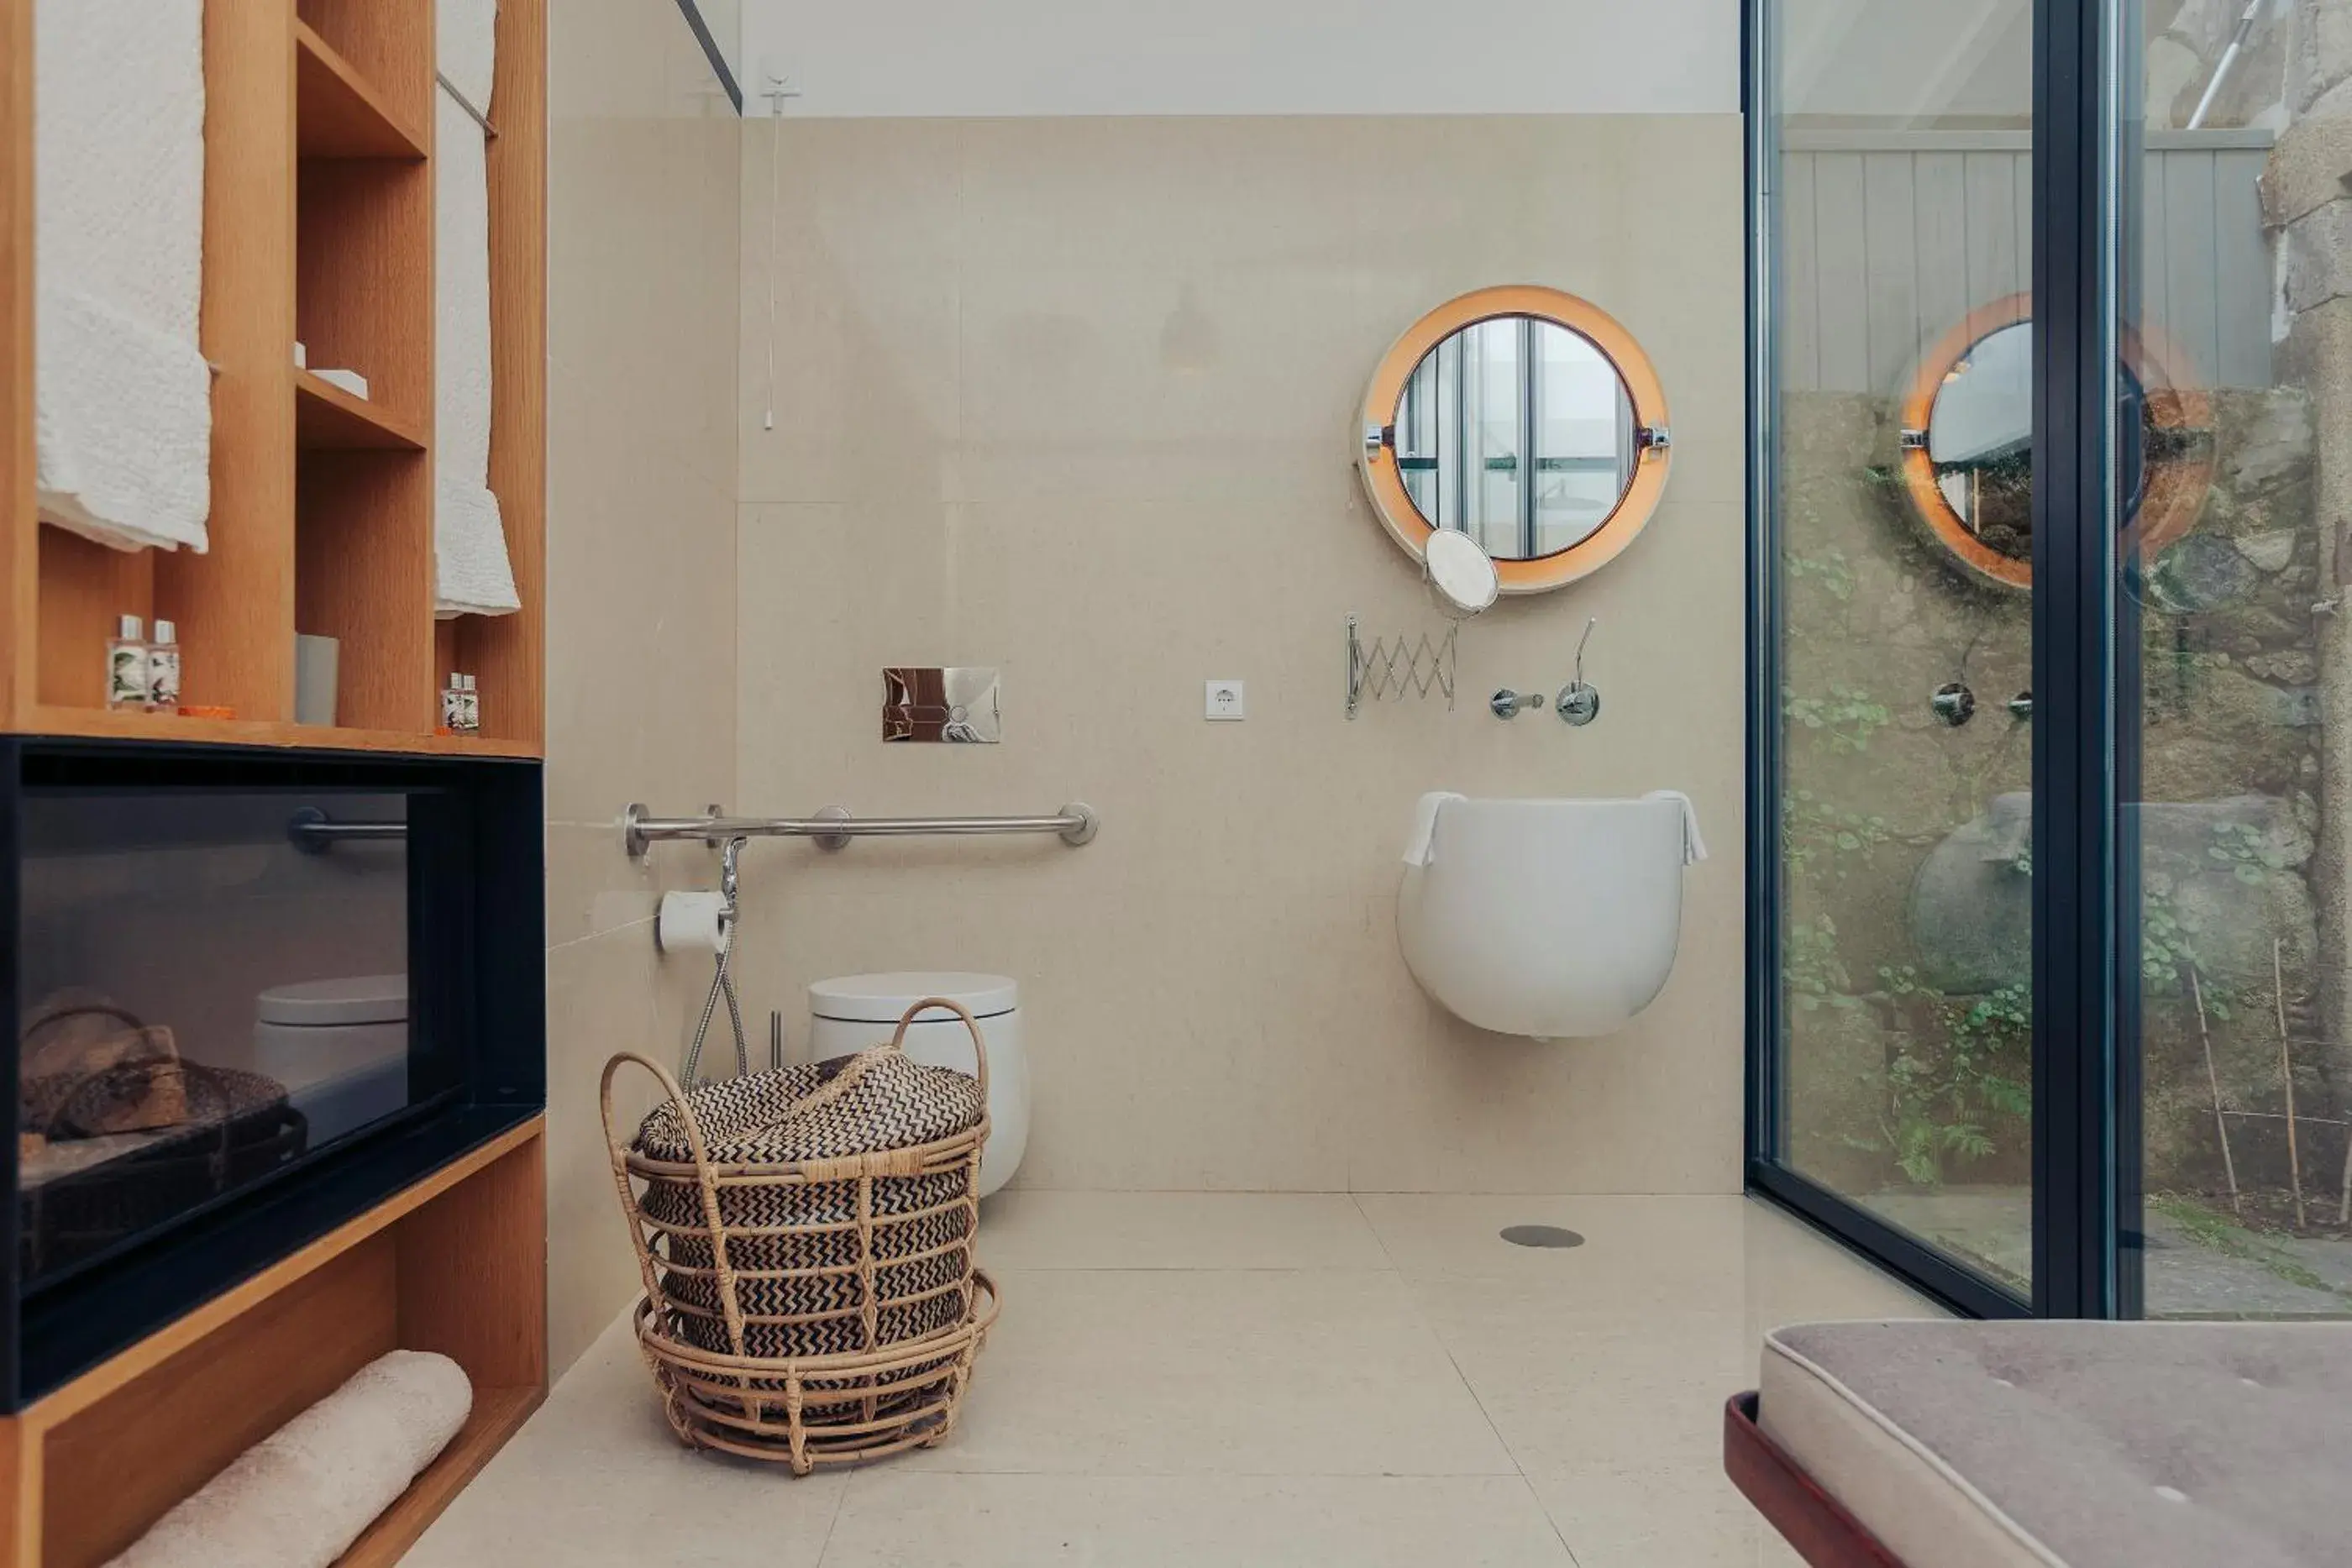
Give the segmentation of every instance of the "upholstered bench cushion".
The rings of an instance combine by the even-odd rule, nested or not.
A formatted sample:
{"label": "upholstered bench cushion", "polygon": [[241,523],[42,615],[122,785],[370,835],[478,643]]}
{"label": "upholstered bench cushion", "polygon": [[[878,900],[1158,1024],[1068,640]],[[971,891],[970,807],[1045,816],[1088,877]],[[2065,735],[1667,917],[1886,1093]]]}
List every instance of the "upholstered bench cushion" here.
{"label": "upholstered bench cushion", "polygon": [[1911,1568],[2297,1568],[2352,1562],[2352,1324],[1895,1322],[1797,1325],[1768,1336],[1759,1381],[1759,1425]]}

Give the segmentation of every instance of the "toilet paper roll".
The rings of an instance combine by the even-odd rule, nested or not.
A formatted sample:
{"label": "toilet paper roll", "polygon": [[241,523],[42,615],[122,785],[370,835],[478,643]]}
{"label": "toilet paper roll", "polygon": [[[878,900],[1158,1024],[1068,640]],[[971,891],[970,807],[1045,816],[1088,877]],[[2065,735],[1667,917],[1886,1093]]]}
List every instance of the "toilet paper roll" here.
{"label": "toilet paper roll", "polygon": [[665,953],[689,952],[718,952],[724,939],[722,894],[713,892],[674,892],[663,894],[658,909],[656,936],[658,947]]}

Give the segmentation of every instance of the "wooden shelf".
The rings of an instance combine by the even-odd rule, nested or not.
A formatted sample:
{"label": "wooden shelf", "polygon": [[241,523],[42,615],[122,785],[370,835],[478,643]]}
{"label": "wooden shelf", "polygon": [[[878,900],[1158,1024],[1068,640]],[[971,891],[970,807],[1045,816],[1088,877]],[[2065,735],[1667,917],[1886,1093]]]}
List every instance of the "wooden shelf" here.
{"label": "wooden shelf", "polygon": [[425,451],[426,443],[415,422],[372,401],[357,397],[302,367],[292,367],[296,397],[296,439],[298,447],[308,450],[382,450]]}
{"label": "wooden shelf", "polygon": [[542,1400],[545,1390],[544,1117],[536,1117],[487,1143],[0,1423],[0,1564],[9,1568],[99,1568],[241,1453],[389,1349],[436,1350],[457,1360],[475,1384],[475,1406],[458,1437],[341,1559],[339,1568],[377,1568],[395,1562]]}
{"label": "wooden shelf", "polygon": [[37,708],[22,729],[28,735],[66,738],[163,740],[198,744],[521,758],[537,758],[541,749],[534,743],[489,736],[446,736],[402,730],[309,726],[277,720],[202,718],[54,705]]}
{"label": "wooden shelf", "polygon": [[298,19],[293,26],[297,56],[297,151],[304,158],[379,158],[421,160],[427,156],[425,142],[344,57],[329,45],[310,25]]}
{"label": "wooden shelf", "polygon": [[[0,0],[0,733],[487,757],[537,757],[544,750],[546,0],[502,0],[494,94],[501,132],[488,147],[494,392],[488,484],[499,500],[522,610],[514,615],[436,621],[434,611],[436,6],[433,0],[247,0],[205,8],[205,225],[202,350],[215,367],[208,551],[118,553],[38,522],[34,492],[32,15],[37,0]],[[105,643],[123,614],[174,621],[186,658],[184,702],[234,710],[229,722],[105,711]],[[296,633],[332,635],[342,643],[337,728],[292,725]],[[486,735],[435,737],[440,687],[453,670],[478,678]],[[371,398],[356,399],[291,362],[298,340],[317,366],[348,366],[369,377]]]}

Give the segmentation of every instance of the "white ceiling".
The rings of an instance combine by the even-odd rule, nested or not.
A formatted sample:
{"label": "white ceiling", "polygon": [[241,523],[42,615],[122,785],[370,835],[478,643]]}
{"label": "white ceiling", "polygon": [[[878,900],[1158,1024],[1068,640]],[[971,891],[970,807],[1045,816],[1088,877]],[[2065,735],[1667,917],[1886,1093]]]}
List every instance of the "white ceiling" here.
{"label": "white ceiling", "polygon": [[781,74],[798,95],[784,109],[793,116],[961,117],[1094,115],[1639,112],[1736,112],[1739,99],[1740,0],[741,0],[746,114],[768,113],[761,93]]}

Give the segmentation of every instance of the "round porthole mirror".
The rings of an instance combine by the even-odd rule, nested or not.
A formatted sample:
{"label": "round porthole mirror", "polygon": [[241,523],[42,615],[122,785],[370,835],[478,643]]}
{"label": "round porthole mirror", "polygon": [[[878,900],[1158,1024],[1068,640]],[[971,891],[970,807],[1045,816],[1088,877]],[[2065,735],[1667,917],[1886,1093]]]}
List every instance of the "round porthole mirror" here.
{"label": "round porthole mirror", "polygon": [[1523,286],[1484,289],[1454,300],[1423,317],[1392,347],[1374,375],[1362,412],[1361,473],[1377,514],[1399,545],[1424,559],[1435,533],[1460,534],[1492,559],[1502,594],[1540,592],[1582,578],[1620,553],[1654,513],[1670,458],[1665,402],[1655,371],[1629,332],[1596,307],[1557,289]]}
{"label": "round porthole mirror", "polygon": [[[1988,578],[2018,588],[2032,582],[2032,367],[2034,332],[2027,296],[2020,294],[1974,313],[1924,357],[1905,400],[1901,437],[1904,491],[1915,514],[1954,557]],[[2173,355],[2136,334],[2126,344],[2120,379],[2121,505],[2126,547],[2150,558],[2193,528],[2210,486],[2213,449],[2210,400],[2178,379]]]}

